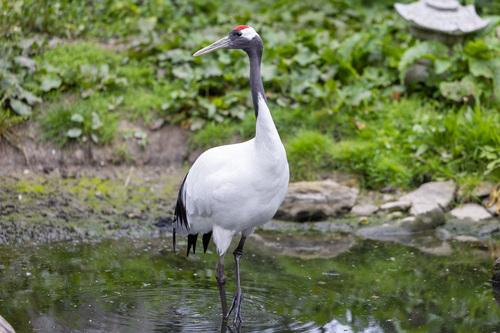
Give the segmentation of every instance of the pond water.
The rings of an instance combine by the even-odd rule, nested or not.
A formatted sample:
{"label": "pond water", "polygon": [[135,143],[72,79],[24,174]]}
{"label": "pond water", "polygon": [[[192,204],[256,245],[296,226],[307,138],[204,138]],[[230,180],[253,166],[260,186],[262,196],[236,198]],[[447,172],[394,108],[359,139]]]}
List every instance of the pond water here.
{"label": "pond water", "polygon": [[[494,300],[490,280],[494,258],[490,247],[452,242],[452,254],[447,256],[427,254],[415,248],[394,243],[356,239],[346,252],[327,258],[301,257],[278,253],[251,237],[245,247],[241,265],[242,287],[244,294],[242,314],[245,323],[239,328],[230,326],[226,331],[257,332],[500,332],[500,309]],[[214,278],[217,256],[212,244],[208,254],[200,253],[186,257],[181,243],[181,253],[173,254],[170,237],[149,239],[130,239],[60,242],[42,245],[26,244],[0,247],[0,314],[19,332],[220,332],[223,327],[217,284]],[[228,299],[229,303],[235,286],[234,261],[232,255],[227,255],[226,260]],[[270,234],[277,239],[287,238],[286,234]]]}

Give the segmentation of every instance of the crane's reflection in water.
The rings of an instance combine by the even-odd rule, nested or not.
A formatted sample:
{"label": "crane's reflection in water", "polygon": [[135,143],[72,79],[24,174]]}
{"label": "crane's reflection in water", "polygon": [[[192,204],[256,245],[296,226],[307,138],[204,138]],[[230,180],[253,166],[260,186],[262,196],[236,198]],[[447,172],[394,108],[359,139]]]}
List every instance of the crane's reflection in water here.
{"label": "crane's reflection in water", "polygon": [[[0,246],[0,313],[19,332],[242,332],[365,332],[478,331],[491,332],[500,330],[500,310],[492,296],[491,284],[492,258],[487,246],[452,243],[453,253],[445,257],[427,254],[414,248],[387,242],[359,240],[334,257],[324,258],[309,255],[305,258],[280,253],[261,244],[257,237],[248,241],[249,254],[242,269],[245,298],[242,313],[244,324],[234,327],[232,320],[223,325],[217,287],[214,277],[218,256],[211,247],[212,254],[185,255],[172,253],[171,238],[139,240],[124,239],[93,242],[64,242],[42,245]],[[227,283],[228,296],[234,291],[234,283]],[[284,239],[288,234],[275,234],[267,237]],[[229,265],[226,275],[234,277],[235,271]],[[494,290],[498,301],[498,290]]]}

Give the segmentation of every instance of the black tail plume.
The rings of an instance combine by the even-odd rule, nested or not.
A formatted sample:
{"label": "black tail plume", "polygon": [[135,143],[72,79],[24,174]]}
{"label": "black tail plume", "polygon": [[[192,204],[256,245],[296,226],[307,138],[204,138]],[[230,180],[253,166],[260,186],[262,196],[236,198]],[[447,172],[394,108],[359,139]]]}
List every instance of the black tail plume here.
{"label": "black tail plume", "polygon": [[193,254],[195,254],[197,238],[198,238],[198,234],[189,234],[188,237],[188,243],[187,252],[187,256],[189,256],[190,250],[192,245],[193,249]]}
{"label": "black tail plume", "polygon": [[203,235],[203,243],[204,253],[206,253],[212,234],[212,231],[209,232],[204,234]]}

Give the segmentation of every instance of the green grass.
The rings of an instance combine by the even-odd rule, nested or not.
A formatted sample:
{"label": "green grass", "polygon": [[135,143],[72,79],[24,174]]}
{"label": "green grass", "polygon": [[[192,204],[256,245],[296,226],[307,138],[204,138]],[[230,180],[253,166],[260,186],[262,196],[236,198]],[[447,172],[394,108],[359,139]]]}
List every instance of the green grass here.
{"label": "green grass", "polygon": [[[498,168],[487,174],[486,167],[493,160],[498,159],[500,150],[500,125],[498,112],[479,107],[463,106],[445,110],[442,104],[435,101],[412,98],[406,98],[388,105],[378,113],[376,118],[367,119],[365,128],[357,132],[354,140],[347,140],[335,146],[332,158],[338,167],[354,171],[361,176],[365,186],[378,188],[386,183],[408,187],[412,187],[431,179],[452,179],[461,183],[469,180],[473,174],[475,178],[490,178],[495,181],[500,177]],[[489,155],[481,153],[487,147],[491,147],[493,152]]]}
{"label": "green grass", "polygon": [[329,153],[333,147],[333,142],[331,138],[316,131],[306,130],[300,130],[286,145],[287,157],[289,162],[292,179],[309,180],[313,180],[317,178],[319,173],[327,171],[331,168],[332,161],[329,157]]}

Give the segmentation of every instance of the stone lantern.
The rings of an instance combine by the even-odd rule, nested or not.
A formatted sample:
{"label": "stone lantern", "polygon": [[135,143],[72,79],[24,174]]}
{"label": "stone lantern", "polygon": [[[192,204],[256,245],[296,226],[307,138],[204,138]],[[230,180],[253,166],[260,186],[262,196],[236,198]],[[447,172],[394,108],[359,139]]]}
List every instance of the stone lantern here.
{"label": "stone lantern", "polygon": [[397,3],[394,5],[396,10],[404,19],[410,23],[410,32],[416,37],[425,40],[435,40],[443,42],[449,45],[462,42],[465,35],[475,32],[484,28],[490,23],[490,19],[483,19],[478,16],[473,5],[461,6],[457,0],[422,0],[408,4],[403,4]]}
{"label": "stone lantern", "polygon": [[[452,52],[451,46],[458,43],[462,43],[466,35],[480,30],[484,28],[490,23],[490,19],[483,19],[478,16],[473,5],[461,6],[457,0],[422,0],[408,4],[404,4],[396,3],[394,6],[397,11],[410,25],[410,33],[421,40],[433,40],[445,43],[446,45],[450,46],[450,52]],[[405,75],[405,84],[427,80],[432,69],[430,65],[432,61],[428,59],[419,59],[409,67]]]}

